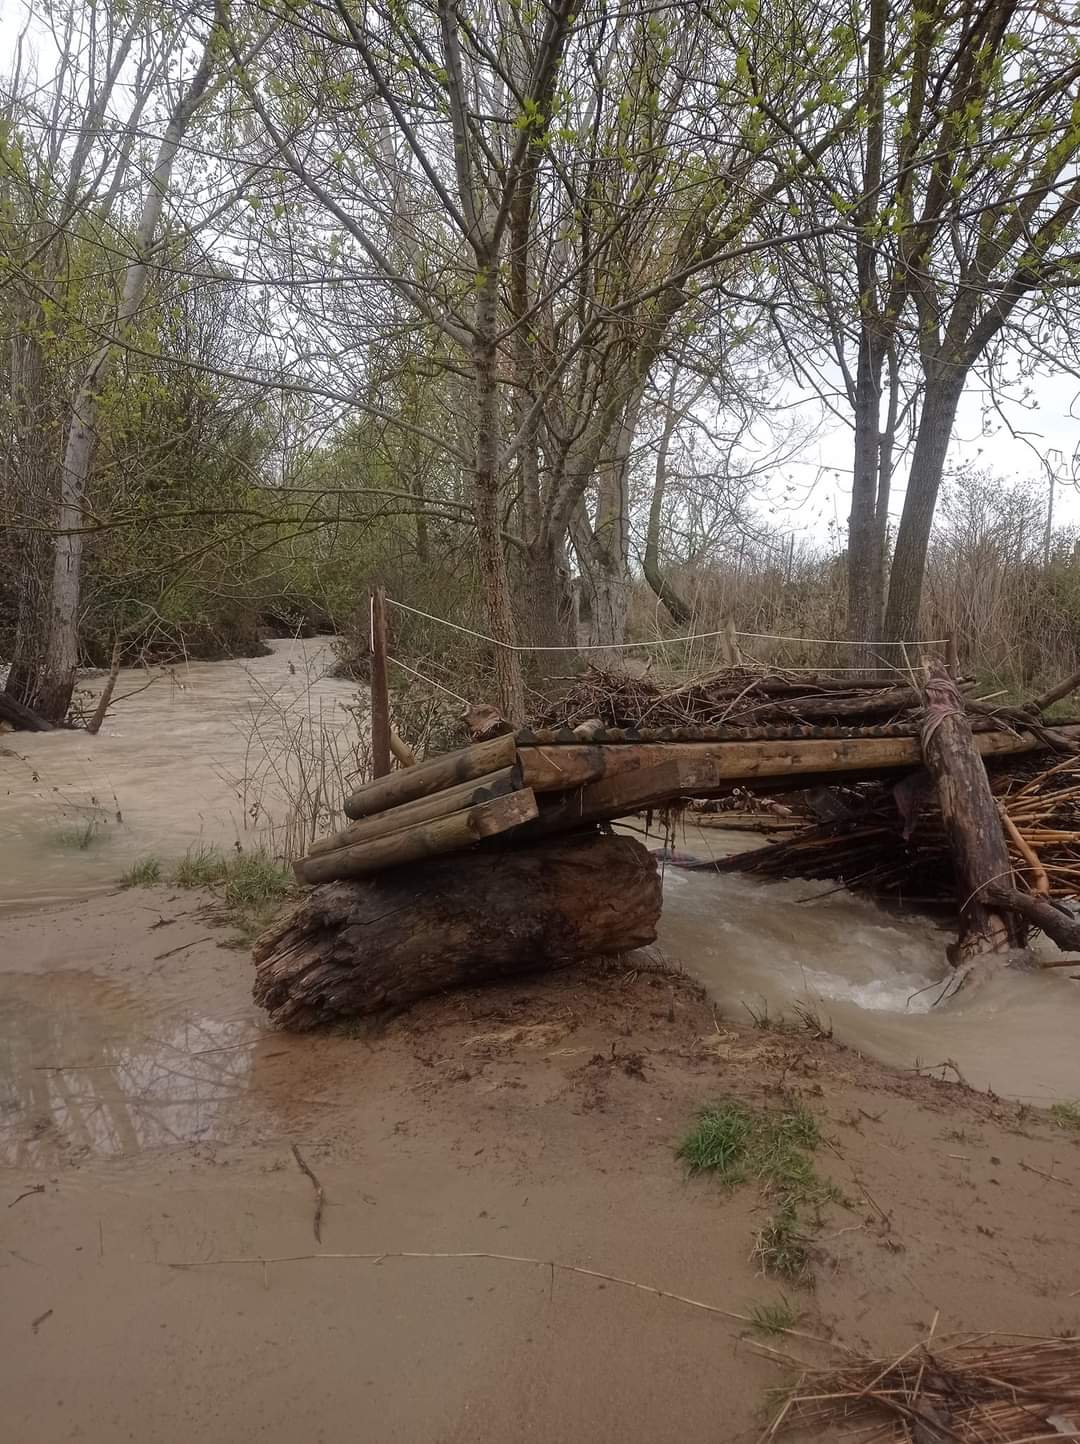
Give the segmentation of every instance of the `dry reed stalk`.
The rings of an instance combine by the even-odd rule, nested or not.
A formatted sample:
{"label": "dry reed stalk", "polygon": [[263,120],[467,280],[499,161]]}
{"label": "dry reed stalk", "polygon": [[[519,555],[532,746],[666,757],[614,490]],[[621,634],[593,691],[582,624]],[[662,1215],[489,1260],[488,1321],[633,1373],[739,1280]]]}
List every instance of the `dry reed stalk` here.
{"label": "dry reed stalk", "polygon": [[995,1343],[992,1334],[935,1343],[931,1336],[895,1359],[861,1359],[836,1368],[805,1371],[762,1439],[773,1439],[792,1426],[834,1430],[838,1426],[859,1430],[863,1444],[939,1444],[952,1440],[962,1444],[1027,1444],[1031,1441],[1080,1437],[1080,1338],[1022,1338],[1014,1343]]}

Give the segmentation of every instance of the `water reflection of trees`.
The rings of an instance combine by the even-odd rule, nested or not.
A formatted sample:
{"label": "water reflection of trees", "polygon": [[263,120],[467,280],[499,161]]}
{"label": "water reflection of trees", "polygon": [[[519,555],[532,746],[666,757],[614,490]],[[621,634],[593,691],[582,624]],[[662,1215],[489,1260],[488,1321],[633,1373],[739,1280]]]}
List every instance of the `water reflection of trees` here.
{"label": "water reflection of trees", "polygon": [[163,1021],[140,1010],[126,990],[84,973],[66,973],[45,978],[8,974],[0,979],[0,1163],[30,1167],[81,1154],[120,1155],[158,1147],[223,1138],[237,1126],[237,1104],[249,1087],[253,1053],[259,1038],[249,1019],[225,1020],[178,1012]]}

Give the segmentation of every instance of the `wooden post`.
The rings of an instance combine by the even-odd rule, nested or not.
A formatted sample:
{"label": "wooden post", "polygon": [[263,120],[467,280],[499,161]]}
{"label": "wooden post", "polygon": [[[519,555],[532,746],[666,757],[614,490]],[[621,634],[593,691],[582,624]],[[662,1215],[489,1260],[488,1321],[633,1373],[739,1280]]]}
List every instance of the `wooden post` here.
{"label": "wooden post", "polygon": [[723,662],[726,667],[733,668],[740,665],[741,659],[734,621],[729,614],[723,619],[720,643]]}
{"label": "wooden post", "polygon": [[1014,913],[1002,911],[990,889],[1013,886],[1013,870],[998,809],[957,688],[942,665],[932,667],[925,689],[926,705],[921,742],[925,762],[934,784],[953,861],[959,894],[960,916],[959,946],[949,954],[956,964],[981,954],[1001,953],[1024,944],[1026,929]]}
{"label": "wooden post", "polygon": [[956,637],[954,632],[950,631],[946,638],[946,667],[951,677],[955,680],[959,677],[959,656]]}
{"label": "wooden post", "polygon": [[386,662],[385,595],[383,587],[379,586],[371,591],[370,631],[371,655],[370,699],[373,776],[377,778],[389,775],[392,765],[390,735],[389,697]]}

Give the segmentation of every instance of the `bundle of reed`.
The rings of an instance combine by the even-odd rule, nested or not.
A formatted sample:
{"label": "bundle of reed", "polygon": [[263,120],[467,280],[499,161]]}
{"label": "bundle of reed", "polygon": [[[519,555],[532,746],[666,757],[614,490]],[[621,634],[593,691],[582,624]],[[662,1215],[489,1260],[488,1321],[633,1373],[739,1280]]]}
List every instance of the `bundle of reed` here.
{"label": "bundle of reed", "polygon": [[[953,866],[939,811],[929,794],[916,799],[891,786],[875,784],[848,796],[847,815],[805,829],[796,836],[761,850],[739,854],[715,864],[723,870],[748,871],[767,876],[836,880],[855,890],[898,895],[910,901],[945,901],[955,898]],[[1049,768],[1017,762],[991,771],[991,786],[997,799],[1017,877],[1031,892],[1062,899],[1080,896],[1080,758],[1069,757]]]}
{"label": "bundle of reed", "polygon": [[807,1371],[787,1399],[764,1438],[771,1439],[792,1428],[822,1430],[820,1437],[836,1438],[839,1427],[856,1434],[862,1444],[1016,1444],[1080,1438],[1080,1339],[1055,1337],[1002,1339],[994,1335],[980,1335],[938,1345],[925,1341],[895,1359],[855,1359],[839,1368]]}

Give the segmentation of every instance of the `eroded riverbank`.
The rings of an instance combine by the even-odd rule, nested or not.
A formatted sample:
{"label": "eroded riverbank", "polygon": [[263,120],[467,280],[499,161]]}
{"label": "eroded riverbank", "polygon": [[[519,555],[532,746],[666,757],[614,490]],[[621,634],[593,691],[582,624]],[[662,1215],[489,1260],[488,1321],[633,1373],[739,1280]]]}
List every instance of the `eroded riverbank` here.
{"label": "eroded riverbank", "polygon": [[[493,1444],[539,1437],[639,1444],[666,1437],[751,1443],[767,1418],[767,1391],[790,1376],[781,1359],[755,1349],[749,1319],[759,1307],[788,1301],[802,1331],[875,1352],[901,1351],[930,1329],[1002,1328],[1042,1334],[1080,1326],[1080,1282],[1073,1239],[1080,1210],[1080,1136],[1051,1117],[925,1078],[893,1072],[807,1033],[733,1025],[684,981],[637,966],[575,971],[424,1003],[377,1031],[293,1037],[267,1032],[249,1000],[250,964],[206,918],[199,898],[162,888],[100,896],[5,919],[5,998],[17,1006],[0,1033],[1,1189],[0,1240],[6,1302],[0,1329],[9,1430],[26,1444],[152,1436],[157,1441],[385,1440]],[[688,1179],[674,1149],[702,1104],[732,1095],[765,1109],[793,1099],[813,1114],[824,1138],[817,1164],[836,1192],[813,1229],[813,1291],[762,1277],[751,1250],[771,1205],[757,1189]],[[320,1243],[313,1236],[314,1189],[295,1163],[294,1143],[326,1191]],[[615,1282],[633,1280],[712,1305],[717,1314]],[[774,1337],[768,1345],[801,1357],[831,1350]],[[549,1266],[552,1261],[615,1276],[609,1280]]]}

